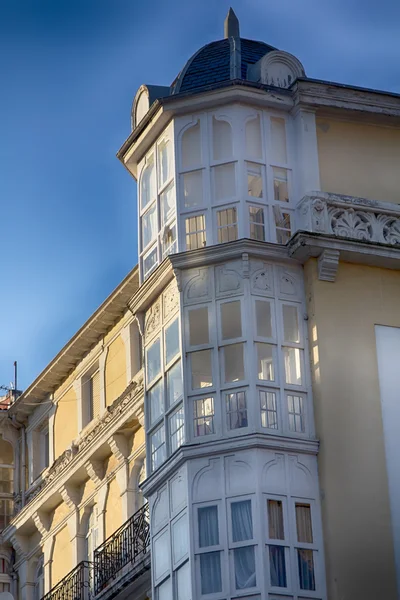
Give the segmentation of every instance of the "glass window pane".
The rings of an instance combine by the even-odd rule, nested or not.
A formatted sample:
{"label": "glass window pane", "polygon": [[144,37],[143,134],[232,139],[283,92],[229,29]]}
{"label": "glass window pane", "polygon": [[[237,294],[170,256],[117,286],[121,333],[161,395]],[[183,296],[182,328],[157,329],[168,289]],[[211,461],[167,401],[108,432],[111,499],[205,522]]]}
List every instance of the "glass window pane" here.
{"label": "glass window pane", "polygon": [[154,540],[153,551],[154,556],[155,576],[156,581],[166,573],[169,569],[170,565],[170,547],[169,532],[167,531]]}
{"label": "glass window pane", "polygon": [[218,243],[223,243],[236,240],[238,236],[237,213],[236,208],[232,207],[232,208],[217,211],[217,219],[218,239]]}
{"label": "glass window pane", "polygon": [[227,423],[228,429],[232,430],[248,426],[247,407],[246,394],[245,390],[240,392],[228,393],[226,397]]}
{"label": "glass window pane", "polygon": [[290,239],[291,231],[291,217],[289,212],[282,211],[280,206],[274,204],[273,210],[276,228],[276,233],[277,243],[284,244]]}
{"label": "glass window pane", "polygon": [[169,139],[165,139],[158,146],[158,156],[159,178],[159,187],[166,183],[172,176],[172,145]]}
{"label": "glass window pane", "polygon": [[211,363],[212,354],[212,350],[204,350],[191,353],[191,369],[192,389],[199,389],[212,386],[213,382],[212,379],[212,361]]}
{"label": "glass window pane", "polygon": [[287,169],[275,168],[274,166],[273,171],[273,176],[274,198],[275,201],[285,202],[289,202],[288,174]]}
{"label": "glass window pane", "polygon": [[205,219],[204,215],[199,215],[185,219],[186,245],[187,250],[191,250],[204,247],[206,244],[206,230]]}
{"label": "glass window pane", "polygon": [[157,255],[157,247],[154,247],[148,254],[144,256],[143,263],[143,267],[144,277],[148,276],[154,269],[157,265],[158,264]]}
{"label": "glass window pane", "polygon": [[4,468],[0,468],[0,493],[13,493],[13,478],[14,468],[8,468],[2,467]]}
{"label": "glass window pane", "polygon": [[191,600],[192,597],[191,592],[191,587],[190,564],[188,560],[187,562],[176,571],[177,583],[177,600]]}
{"label": "glass window pane", "polygon": [[258,114],[255,118],[249,119],[246,123],[245,133],[246,141],[246,152],[249,157],[262,158],[261,128],[260,125],[260,117]]}
{"label": "glass window pane", "polygon": [[269,546],[269,558],[270,570],[271,586],[280,587],[287,587],[286,567],[285,560],[285,548],[282,546]]}
{"label": "glass window pane", "polygon": [[235,167],[235,163],[230,163],[222,165],[213,168],[214,192],[214,199],[217,201],[234,198],[236,194]]}
{"label": "glass window pane", "polygon": [[162,240],[163,254],[163,259],[168,255],[176,252],[176,222],[174,222],[166,226],[165,226]]}
{"label": "glass window pane", "polygon": [[189,343],[191,346],[195,346],[209,343],[208,307],[203,307],[197,309],[189,310],[188,316],[189,322]]}
{"label": "glass window pane", "polygon": [[249,209],[250,238],[260,241],[265,241],[265,231],[264,214],[264,210],[262,207],[258,207],[250,206]]}
{"label": "glass window pane", "polygon": [[156,588],[157,592],[157,600],[171,600],[172,596],[172,583],[171,578],[169,578],[165,581],[162,584]]}
{"label": "glass window pane", "polygon": [[247,174],[247,190],[248,196],[258,198],[262,198],[263,196],[262,167],[258,163],[246,162]]}
{"label": "glass window pane", "polygon": [[251,500],[244,500],[246,501],[232,502],[231,505],[232,535],[232,541],[237,542],[249,540],[253,539],[253,530],[252,513]]}
{"label": "glass window pane", "polygon": [[154,203],[147,211],[142,217],[142,248],[145,248],[150,242],[156,238],[158,228],[157,225],[157,220],[156,203]]}
{"label": "glass window pane", "polygon": [[315,590],[315,579],[314,570],[313,551],[306,549],[297,549],[298,561],[298,565],[299,577],[300,589],[305,590]]}
{"label": "glass window pane", "polygon": [[285,120],[281,118],[271,117],[271,142],[273,161],[279,164],[286,164],[287,160],[286,137]]}
{"label": "glass window pane", "polygon": [[301,353],[301,351],[297,348],[292,348],[284,347],[283,350],[285,370],[286,383],[293,385],[302,385]]}
{"label": "glass window pane", "polygon": [[285,341],[296,343],[300,343],[300,338],[298,318],[298,311],[297,306],[290,305],[284,304],[282,307],[283,314],[284,336]]}
{"label": "glass window pane", "polygon": [[214,424],[214,399],[211,397],[207,398],[199,399],[194,401],[194,434],[196,437],[208,435],[215,433]]}
{"label": "glass window pane", "polygon": [[146,354],[147,380],[147,385],[152,381],[160,374],[161,370],[160,340],[158,339],[147,349]]}
{"label": "glass window pane", "polygon": [[297,536],[298,542],[309,543],[313,543],[313,537],[311,515],[311,508],[309,504],[297,503],[295,504],[296,518]]}
{"label": "glass window pane", "polygon": [[220,592],[222,591],[221,565],[220,562],[220,552],[212,552],[208,553],[200,554],[200,565],[201,587],[201,591],[202,595]]}
{"label": "glass window pane", "polygon": [[190,172],[182,175],[182,184],[184,204],[184,208],[191,208],[199,206],[203,203],[203,197],[202,170]]}
{"label": "glass window pane", "polygon": [[235,585],[236,589],[245,589],[254,587],[257,585],[256,578],[255,557],[254,546],[245,546],[245,547],[234,549],[235,580]]}
{"label": "glass window pane", "polygon": [[257,357],[257,371],[259,380],[274,381],[275,379],[274,352],[274,347],[269,344],[260,343],[256,343]]}
{"label": "glass window pane", "polygon": [[150,424],[154,423],[162,414],[164,409],[163,404],[163,389],[162,380],[154,386],[151,389],[148,393],[149,404],[150,410]]}
{"label": "glass window pane", "polygon": [[272,323],[271,306],[270,302],[261,300],[255,300],[256,318],[256,328],[257,336],[260,337],[270,338],[273,337],[272,332]]}
{"label": "glass window pane", "polygon": [[269,499],[267,502],[268,512],[269,538],[283,540],[284,538],[283,506],[281,501]]}
{"label": "glass window pane", "polygon": [[261,416],[261,421],[262,427],[273,429],[278,429],[278,422],[276,402],[276,394],[273,392],[268,392],[260,389],[259,394],[260,398]]}
{"label": "glass window pane", "polygon": [[214,160],[221,160],[228,159],[233,155],[232,136],[232,129],[230,123],[224,120],[220,120],[213,116],[213,156]]}
{"label": "glass window pane", "polygon": [[171,453],[175,452],[184,442],[184,411],[181,405],[169,418],[170,445]]}
{"label": "glass window pane", "polygon": [[8,442],[0,438],[0,464],[9,465],[15,464],[14,463],[14,454],[12,445]]}
{"label": "glass window pane", "polygon": [[199,548],[205,548],[217,545],[219,545],[218,513],[218,507],[214,505],[215,506],[198,507],[198,521],[199,543]]}
{"label": "glass window pane", "polygon": [[161,211],[162,219],[162,223],[164,224],[171,218],[175,211],[175,189],[173,181],[164,191],[160,196]]}
{"label": "glass window pane", "polygon": [[305,423],[304,404],[303,397],[295,395],[287,395],[288,406],[289,428],[291,431],[305,433]]}
{"label": "glass window pane", "polygon": [[225,372],[225,375],[224,379],[225,383],[240,381],[245,379],[244,358],[244,344],[240,343],[241,344],[234,344],[223,347]]}
{"label": "glass window pane", "polygon": [[166,457],[165,446],[165,432],[163,424],[151,435],[151,442],[152,464],[152,470],[154,470],[160,466],[164,461]]}
{"label": "glass window pane", "polygon": [[172,406],[178,399],[182,397],[183,393],[183,386],[182,375],[181,362],[180,360],[170,369],[167,373],[167,405]]}
{"label": "glass window pane", "polygon": [[240,301],[233,301],[231,302],[227,302],[220,305],[221,319],[221,334],[223,340],[234,339],[242,336],[241,317],[241,310]]}
{"label": "glass window pane", "polygon": [[180,351],[179,344],[180,341],[179,336],[179,319],[176,319],[166,328],[165,333],[165,354],[166,352],[165,360],[167,365]]}
{"label": "glass window pane", "polygon": [[148,159],[147,164],[143,172],[141,183],[141,207],[143,208],[152,201],[156,199],[155,171],[154,166],[154,158],[153,156]]}
{"label": "glass window pane", "polygon": [[182,136],[182,165],[183,169],[189,169],[193,167],[201,165],[201,139],[200,124],[198,121],[197,123],[185,131]]}

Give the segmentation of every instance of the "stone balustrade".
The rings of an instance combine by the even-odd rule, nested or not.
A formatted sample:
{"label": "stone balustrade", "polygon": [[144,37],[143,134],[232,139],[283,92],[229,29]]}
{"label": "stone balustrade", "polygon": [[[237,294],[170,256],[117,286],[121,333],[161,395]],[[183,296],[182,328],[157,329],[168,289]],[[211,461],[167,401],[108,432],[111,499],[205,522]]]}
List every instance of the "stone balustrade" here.
{"label": "stone balustrade", "polygon": [[302,198],[296,208],[296,216],[297,230],[332,235],[353,240],[372,242],[396,246],[400,246],[400,204],[396,204],[343,195],[320,192],[312,192]]}

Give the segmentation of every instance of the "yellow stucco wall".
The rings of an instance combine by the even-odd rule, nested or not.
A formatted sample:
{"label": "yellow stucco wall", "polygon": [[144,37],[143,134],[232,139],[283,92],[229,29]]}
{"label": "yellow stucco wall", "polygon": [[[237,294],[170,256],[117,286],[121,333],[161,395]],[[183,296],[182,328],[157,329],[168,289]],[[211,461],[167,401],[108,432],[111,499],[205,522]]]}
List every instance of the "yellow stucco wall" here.
{"label": "yellow stucco wall", "polygon": [[400,163],[400,129],[358,123],[340,121],[332,119],[319,117],[317,121],[317,134],[321,187],[322,191],[338,193],[396,203],[400,203],[399,180],[398,168]]}
{"label": "yellow stucco wall", "polygon": [[108,537],[114,532],[121,526],[123,522],[122,515],[122,505],[119,487],[115,477],[110,481],[109,485],[109,489],[107,498],[106,509],[105,521],[106,537]]}
{"label": "yellow stucco wall", "polygon": [[52,527],[54,527],[58,524],[70,513],[70,509],[69,508],[63,501],[60,505],[55,508],[52,520]]}
{"label": "yellow stucco wall", "polygon": [[56,534],[54,544],[52,568],[51,585],[53,586],[65,576],[72,568],[72,549],[68,527],[66,526]]}
{"label": "yellow stucco wall", "polygon": [[54,444],[55,460],[68,447],[70,446],[73,439],[77,437],[78,431],[77,400],[74,389],[71,387],[60,399],[57,404],[57,406],[54,423]]}
{"label": "yellow stucco wall", "polygon": [[374,324],[400,326],[400,272],[350,264],[340,263],[335,284],[318,280],[316,261],[311,259],[305,266],[306,296],[309,300],[308,312],[316,433],[320,441],[319,467],[329,600],[343,600],[348,598],[396,600],[393,546],[377,365]]}
{"label": "yellow stucco wall", "polygon": [[106,362],[106,404],[107,406],[111,405],[116,398],[123,392],[126,387],[126,356],[125,345],[120,335],[110,344],[108,351]]}

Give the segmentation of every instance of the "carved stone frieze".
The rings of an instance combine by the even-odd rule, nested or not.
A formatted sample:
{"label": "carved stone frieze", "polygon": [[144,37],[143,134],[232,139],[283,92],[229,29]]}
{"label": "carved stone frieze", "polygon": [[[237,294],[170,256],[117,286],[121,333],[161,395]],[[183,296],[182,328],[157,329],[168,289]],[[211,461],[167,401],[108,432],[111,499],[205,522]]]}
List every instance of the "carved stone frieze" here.
{"label": "carved stone frieze", "polygon": [[159,299],[147,310],[145,317],[145,336],[150,337],[159,329],[161,320],[161,304]]}
{"label": "carved stone frieze", "polygon": [[164,318],[166,318],[174,313],[178,309],[179,303],[179,293],[177,287],[176,280],[173,280],[169,286],[165,290],[162,297],[163,310],[163,314]]}

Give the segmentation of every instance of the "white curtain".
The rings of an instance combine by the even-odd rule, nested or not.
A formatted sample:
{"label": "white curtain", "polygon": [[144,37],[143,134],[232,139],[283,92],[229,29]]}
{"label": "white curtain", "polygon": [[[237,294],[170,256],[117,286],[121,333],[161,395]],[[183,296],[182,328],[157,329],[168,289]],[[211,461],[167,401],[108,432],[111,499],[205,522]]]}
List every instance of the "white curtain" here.
{"label": "white curtain", "polygon": [[270,546],[269,549],[270,565],[270,569],[271,585],[277,587],[287,587],[286,576],[285,553],[285,548],[282,546]]}
{"label": "white curtain", "polygon": [[299,572],[300,588],[304,590],[315,590],[314,564],[313,561],[313,551],[306,549],[298,549],[298,566]]}
{"label": "white curtain", "polygon": [[[221,570],[220,561],[220,552],[209,552],[200,555],[201,586],[202,594],[206,594],[218,592],[222,590]],[[198,511],[199,543],[200,548],[212,547],[219,544],[218,517],[218,510],[217,506],[201,507]]]}
{"label": "white curtain", "polygon": [[295,508],[296,512],[297,538],[299,542],[308,543],[313,543],[313,537],[311,519],[311,512],[310,505],[306,504],[296,504]]}
{"label": "white curtain", "polygon": [[[236,589],[243,589],[256,586],[256,580],[255,559],[254,546],[247,546],[240,548],[236,548],[234,551],[235,575]],[[253,539],[253,530],[251,504],[250,500],[231,503],[232,531],[232,538],[233,542],[247,541]]]}

